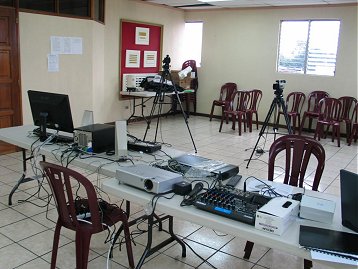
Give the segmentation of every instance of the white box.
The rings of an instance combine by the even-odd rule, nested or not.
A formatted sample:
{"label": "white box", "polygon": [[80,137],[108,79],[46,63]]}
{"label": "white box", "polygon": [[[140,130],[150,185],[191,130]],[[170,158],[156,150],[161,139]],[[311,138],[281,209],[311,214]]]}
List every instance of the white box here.
{"label": "white box", "polygon": [[277,197],[272,199],[266,204],[262,207],[256,212],[255,228],[260,230],[279,235],[283,234],[289,225],[297,218],[299,209],[299,202],[295,200],[290,199],[283,197]]}
{"label": "white box", "polygon": [[325,223],[332,223],[333,217],[335,211],[335,207],[336,205],[334,201],[329,200],[310,196],[306,195],[303,195],[302,198],[301,203],[300,212],[299,216],[302,218],[308,219]]}

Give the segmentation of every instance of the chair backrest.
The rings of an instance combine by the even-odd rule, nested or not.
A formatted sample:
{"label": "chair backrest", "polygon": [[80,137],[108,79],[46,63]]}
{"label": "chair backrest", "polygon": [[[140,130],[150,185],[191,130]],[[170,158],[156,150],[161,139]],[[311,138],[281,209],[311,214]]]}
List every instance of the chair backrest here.
{"label": "chair backrest", "polygon": [[342,110],[341,119],[344,120],[351,120],[351,116],[355,107],[357,103],[357,99],[354,97],[348,96],[344,96],[337,99],[342,103]]}
{"label": "chair backrest", "polygon": [[247,109],[248,104],[250,96],[248,91],[240,90],[236,91],[232,94],[232,96],[231,101],[229,106],[229,110],[236,111],[246,111]]}
{"label": "chair backrest", "polygon": [[314,191],[318,190],[318,186],[324,169],[325,161],[325,152],[323,147],[319,142],[312,138],[292,134],[283,136],[274,141],[270,148],[269,153],[268,175],[268,179],[272,181],[274,178],[274,170],[276,157],[280,152],[285,151],[285,172],[284,183],[289,185],[303,187],[306,171],[310,160],[312,156],[315,156],[317,163],[315,174],[312,187]]}
{"label": "chair backrest", "polygon": [[358,121],[358,103],[357,103],[354,108],[352,115],[352,120],[351,118],[352,123],[356,123],[357,125]]}
{"label": "chair backrest", "polygon": [[307,111],[312,112],[318,113],[319,109],[318,108],[318,103],[324,98],[329,97],[329,95],[327,92],[323,91],[312,91],[308,96],[308,106]]}
{"label": "chair backrest", "polygon": [[321,100],[318,105],[318,111],[319,113],[318,120],[325,121],[340,121],[341,119],[342,105],[340,101],[338,99],[330,97],[328,97]]}
{"label": "chair backrest", "polygon": [[236,83],[228,82],[221,86],[219,100],[222,101],[230,102],[232,98],[232,94],[237,91],[237,85]]}
{"label": "chair backrest", "polygon": [[102,230],[102,225],[96,192],[94,186],[87,178],[75,171],[65,167],[42,161],[40,164],[46,177],[51,189],[56,205],[59,217],[59,219],[64,226],[75,231],[79,224],[77,219],[78,209],[76,211],[76,202],[79,197],[86,199],[86,207],[88,202],[88,204],[91,220],[91,227],[92,231],[98,231]]}
{"label": "chair backrest", "polygon": [[248,110],[257,111],[262,97],[262,91],[258,89],[254,89],[249,91],[249,99]]}
{"label": "chair backrest", "polygon": [[189,66],[191,66],[192,70],[195,74],[195,80],[194,78],[191,82],[191,89],[196,90],[198,89],[198,76],[196,62],[195,60],[186,60],[182,65],[182,70]]}
{"label": "chair backrest", "polygon": [[306,98],[305,94],[302,92],[292,92],[288,94],[286,100],[287,111],[290,112],[301,113],[302,108]]}
{"label": "chair backrest", "polygon": [[189,66],[191,66],[192,70],[192,72],[195,72],[196,77],[197,75],[197,70],[196,61],[194,60],[186,60],[182,65],[182,70]]}

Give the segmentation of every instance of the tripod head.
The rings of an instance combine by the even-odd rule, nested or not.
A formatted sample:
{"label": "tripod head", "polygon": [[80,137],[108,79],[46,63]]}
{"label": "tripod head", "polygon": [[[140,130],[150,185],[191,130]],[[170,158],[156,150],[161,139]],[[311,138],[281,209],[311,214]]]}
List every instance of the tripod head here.
{"label": "tripod head", "polygon": [[169,74],[170,65],[169,65],[171,61],[170,57],[168,56],[170,55],[165,55],[167,56],[163,59],[162,63],[163,63],[162,69],[163,67],[163,74]]}
{"label": "tripod head", "polygon": [[286,80],[276,80],[276,83],[273,84],[273,89],[275,90],[274,93],[276,96],[277,97],[282,97],[284,87],[285,87]]}

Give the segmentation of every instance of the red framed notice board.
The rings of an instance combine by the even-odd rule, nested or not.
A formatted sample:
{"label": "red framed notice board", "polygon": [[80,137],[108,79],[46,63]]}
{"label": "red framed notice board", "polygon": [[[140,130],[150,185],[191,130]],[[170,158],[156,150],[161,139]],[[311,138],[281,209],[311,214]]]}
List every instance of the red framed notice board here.
{"label": "red framed notice board", "polygon": [[161,68],[162,33],[163,25],[152,24],[148,23],[125,20],[121,20],[120,35],[120,79],[123,80],[123,74],[137,74],[158,73]]}

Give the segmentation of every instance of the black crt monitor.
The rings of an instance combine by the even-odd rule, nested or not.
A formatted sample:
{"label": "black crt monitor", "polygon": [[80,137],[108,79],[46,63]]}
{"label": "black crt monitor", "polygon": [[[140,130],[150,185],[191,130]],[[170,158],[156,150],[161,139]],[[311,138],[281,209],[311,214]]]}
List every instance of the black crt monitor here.
{"label": "black crt monitor", "polygon": [[74,130],[72,117],[69,99],[68,95],[64,94],[53,93],[30,90],[28,90],[28,95],[34,123],[37,126],[39,126],[39,131],[40,141],[45,141],[47,138],[46,128],[47,128],[70,133],[73,133]]}

